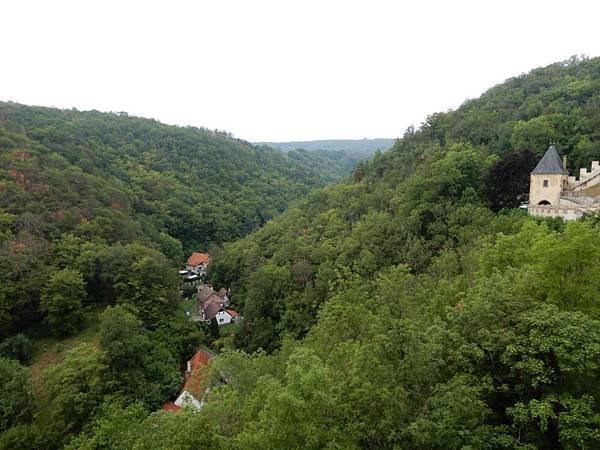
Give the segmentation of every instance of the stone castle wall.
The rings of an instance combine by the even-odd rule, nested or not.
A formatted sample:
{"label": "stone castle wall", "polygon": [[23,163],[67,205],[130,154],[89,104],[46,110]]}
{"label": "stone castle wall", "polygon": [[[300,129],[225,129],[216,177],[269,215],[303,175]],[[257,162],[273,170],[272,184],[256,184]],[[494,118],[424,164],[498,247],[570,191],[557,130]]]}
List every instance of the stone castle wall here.
{"label": "stone castle wall", "polygon": [[579,179],[574,176],[569,176],[567,180],[567,188],[575,191],[582,190],[593,186],[600,183],[600,161],[592,161],[590,171],[586,168],[580,168]]}
{"label": "stone castle wall", "polygon": [[[579,177],[556,174],[535,174],[530,177],[530,193],[528,211],[530,215],[541,217],[559,217],[566,221],[579,219],[586,213],[594,213],[600,211],[600,198],[587,196],[584,190],[600,184],[600,161],[593,161],[589,171],[585,168],[580,169]],[[545,205],[540,205],[539,202],[549,202]]]}
{"label": "stone castle wall", "polygon": [[600,208],[586,207],[554,207],[546,205],[528,205],[528,211],[530,215],[538,217],[545,217],[552,218],[559,217],[566,221],[572,220],[576,220],[582,217],[586,213],[597,212]]}

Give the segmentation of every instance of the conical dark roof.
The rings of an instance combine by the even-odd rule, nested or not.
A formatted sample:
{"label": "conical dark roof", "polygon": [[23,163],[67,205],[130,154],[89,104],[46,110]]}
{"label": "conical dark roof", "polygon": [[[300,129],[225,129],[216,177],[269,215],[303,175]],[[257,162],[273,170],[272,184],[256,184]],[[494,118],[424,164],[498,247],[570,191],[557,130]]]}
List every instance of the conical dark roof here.
{"label": "conical dark roof", "polygon": [[560,157],[554,145],[551,145],[546,152],[535,168],[531,173],[534,174],[567,174]]}

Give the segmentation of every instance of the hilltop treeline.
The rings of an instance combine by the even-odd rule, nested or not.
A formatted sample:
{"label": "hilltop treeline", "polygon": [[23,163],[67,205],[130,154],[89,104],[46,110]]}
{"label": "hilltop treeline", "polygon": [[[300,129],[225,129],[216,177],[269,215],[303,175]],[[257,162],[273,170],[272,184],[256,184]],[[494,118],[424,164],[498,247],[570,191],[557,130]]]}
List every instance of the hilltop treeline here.
{"label": "hilltop treeline", "polygon": [[383,138],[369,139],[340,139],[284,142],[267,142],[259,143],[287,152],[299,149],[314,151],[323,151],[336,153],[340,156],[355,157],[353,158],[361,157],[365,159],[371,156],[377,151],[385,151],[392,147],[396,139],[387,139]]}

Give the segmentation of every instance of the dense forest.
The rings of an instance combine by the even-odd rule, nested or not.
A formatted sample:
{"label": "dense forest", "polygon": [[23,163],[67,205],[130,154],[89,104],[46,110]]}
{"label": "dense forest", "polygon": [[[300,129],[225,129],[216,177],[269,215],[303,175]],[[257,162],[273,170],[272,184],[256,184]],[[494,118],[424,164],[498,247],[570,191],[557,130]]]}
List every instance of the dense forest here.
{"label": "dense forest", "polygon": [[[119,278],[115,265],[127,261],[119,252],[128,252],[133,265],[137,253],[158,251],[153,263],[180,264],[190,250],[202,250],[246,234],[285,208],[290,201],[315,187],[347,175],[345,165],[320,153],[291,152],[286,155],[267,147],[258,148],[223,133],[164,125],[151,120],[94,112],[65,111],[0,102],[0,268],[0,336],[5,336],[39,322],[41,315],[47,314],[41,302],[42,287],[55,272],[66,267],[76,268],[85,279],[91,303],[114,299],[115,293],[110,280]],[[85,250],[85,261],[75,260]],[[145,247],[127,249],[133,244]],[[132,266],[122,265],[125,272]]]}
{"label": "dense forest", "polygon": [[[348,164],[321,152],[294,151],[286,154],[264,146],[257,147],[221,132],[164,125],[155,121],[118,114],[70,111],[0,102],[0,358],[3,397],[0,401],[0,432],[12,429],[4,436],[37,434],[40,448],[58,448],[98,410],[94,402],[112,393],[122,401],[140,401],[152,411],[181,387],[180,367],[203,339],[203,330],[186,320],[179,308],[180,296],[177,269],[191,250],[205,250],[247,234],[281,211],[292,201],[314,188],[349,175]],[[77,343],[86,344],[65,356],[61,355]],[[77,389],[85,389],[89,398],[83,398]],[[15,442],[2,447],[19,448]],[[29,372],[18,364],[30,365]],[[26,372],[35,375],[26,381]],[[23,448],[39,445],[28,442]]]}
{"label": "dense forest", "polygon": [[[182,242],[186,251],[222,243],[245,235],[285,208],[292,199],[297,198],[311,189],[342,178],[349,173],[346,163],[325,153],[299,150],[284,154],[266,146],[257,147],[222,132],[186,127],[168,126],[153,120],[130,117],[125,113],[111,114],[26,106],[13,103],[0,103],[0,148],[3,152],[2,178],[7,184],[3,207],[7,213],[18,214],[35,213],[45,219],[44,228],[53,227],[58,234],[82,217],[93,221],[97,218],[113,224],[119,220],[118,213],[132,221],[150,222],[159,232],[164,231]],[[133,234],[132,225],[123,227],[121,234]],[[103,231],[105,235],[119,234],[117,227]],[[52,221],[47,217],[59,213],[61,217]],[[21,210],[9,211],[16,204],[21,204]]]}
{"label": "dense forest", "polygon": [[360,140],[340,139],[305,141],[277,142],[264,142],[256,143],[256,145],[269,147],[277,149],[289,154],[296,152],[316,152],[321,155],[329,158],[337,163],[338,171],[350,173],[356,164],[362,161],[381,154],[382,152],[391,148],[395,141],[394,139],[365,139]]}
{"label": "dense forest", "polygon": [[[348,180],[313,191],[247,236],[213,251],[208,273],[215,287],[231,287],[233,305],[245,316],[233,334],[211,342],[220,355],[211,364],[210,393],[202,411],[156,412],[159,403],[177,390],[178,367],[200,342],[208,342],[207,332],[174,313],[176,286],[168,268],[186,238],[169,227],[163,198],[154,202],[139,190],[125,191],[131,203],[121,208],[104,207],[141,226],[138,236],[113,242],[100,231],[106,226],[121,231],[113,216],[70,219],[47,218],[37,230],[36,219],[52,216],[50,188],[43,194],[33,175],[51,170],[57,155],[27,171],[9,165],[2,189],[13,196],[3,206],[3,287],[0,319],[13,323],[12,333],[1,344],[0,448],[138,449],[257,448],[391,448],[422,449],[471,448],[598,448],[600,444],[600,267],[600,220],[593,216],[571,223],[530,218],[520,206],[526,198],[529,173],[550,142],[555,142],[572,172],[600,157],[600,59],[572,58],[509,80],[452,111],[434,114],[418,129],[408,129],[390,150],[358,164]],[[94,339],[71,348],[41,375],[29,365],[28,328],[17,328],[40,321],[57,336],[72,335],[91,313],[84,306],[103,305]],[[30,164],[54,146],[71,149],[71,145],[31,140],[28,122],[4,119],[2,164]],[[105,165],[107,188],[117,189],[131,176],[126,161]],[[75,209],[83,181],[67,183],[55,168],[55,181]],[[119,146],[96,135],[88,140],[110,154]],[[156,172],[176,178],[190,172],[163,167]],[[78,146],[59,160],[84,156]],[[153,166],[151,156],[137,167]],[[17,211],[30,205],[42,210]],[[119,200],[114,192],[105,201]]]}

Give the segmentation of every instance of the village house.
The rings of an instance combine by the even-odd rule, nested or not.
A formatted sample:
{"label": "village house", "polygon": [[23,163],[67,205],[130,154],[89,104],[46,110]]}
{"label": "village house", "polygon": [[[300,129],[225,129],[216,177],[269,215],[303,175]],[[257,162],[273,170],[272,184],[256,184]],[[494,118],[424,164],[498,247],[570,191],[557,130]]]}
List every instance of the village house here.
{"label": "village house", "polygon": [[191,273],[199,275],[206,273],[206,268],[210,260],[209,254],[203,253],[193,252],[187,260],[186,263],[186,270]]}
{"label": "village house", "polygon": [[212,354],[205,350],[201,349],[188,361],[185,375],[184,384],[175,401],[173,402],[164,402],[163,409],[167,411],[177,411],[183,407],[188,407],[197,411],[201,410],[204,404],[204,400],[207,393],[207,389],[204,385],[209,363],[213,356]]}
{"label": "village house", "polygon": [[216,293],[209,285],[202,285],[198,291],[198,308],[200,320],[205,321],[209,321],[216,319],[218,325],[225,325],[242,317],[239,313],[232,309],[228,308],[229,302],[229,294],[227,290],[222,288]]}
{"label": "village house", "polygon": [[210,259],[208,254],[204,253],[193,252],[186,262],[186,268],[179,271],[179,274],[183,282],[194,287],[198,285],[201,281],[203,276],[206,272],[206,268]]}
{"label": "village house", "polygon": [[590,170],[581,167],[578,180],[575,176],[569,176],[566,167],[566,158],[562,161],[555,147],[551,145],[532,172],[530,178],[530,189],[528,211],[530,215],[541,217],[559,217],[565,220],[575,220],[581,218],[584,214],[600,211],[600,161],[592,161]]}

